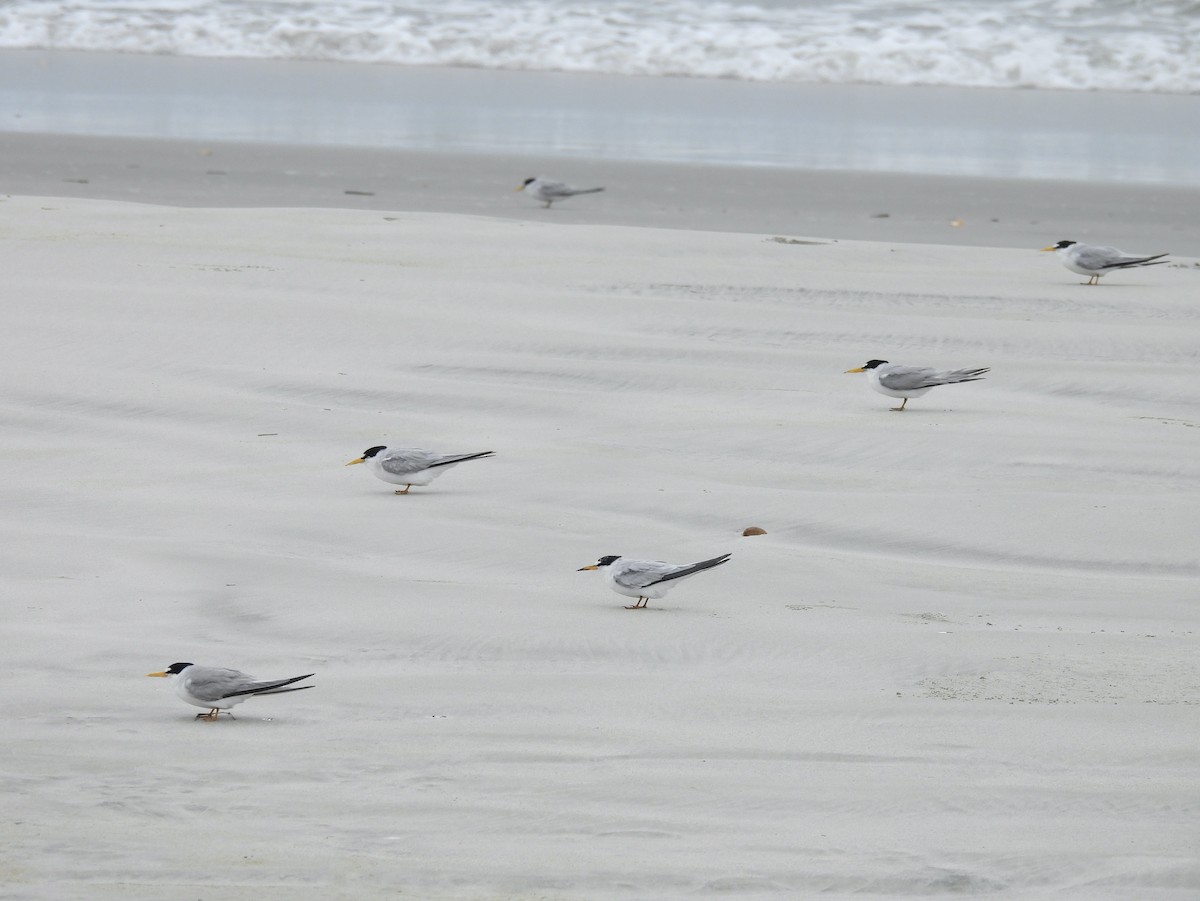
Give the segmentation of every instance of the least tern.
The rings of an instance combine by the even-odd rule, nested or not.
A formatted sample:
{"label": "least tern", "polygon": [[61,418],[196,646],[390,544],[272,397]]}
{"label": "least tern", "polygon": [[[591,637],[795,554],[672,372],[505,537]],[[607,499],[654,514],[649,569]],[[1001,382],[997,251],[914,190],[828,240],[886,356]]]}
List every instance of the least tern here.
{"label": "least tern", "polygon": [[936,386],[979,380],[990,368],[939,370],[929,367],[908,366],[890,363],[883,360],[871,360],[862,366],[847,370],[847,373],[868,372],[870,385],[877,393],[896,398],[903,398],[901,406],[889,408],[893,411],[903,411],[909,398],[920,397]]}
{"label": "least tern", "polygon": [[727,553],[718,557],[692,564],[678,565],[657,561],[649,561],[630,559],[615,555],[601,557],[595,564],[583,567],[576,571],[590,571],[603,568],[610,588],[617,593],[638,600],[634,605],[627,605],[625,609],[644,609],[649,598],[660,599],[681,580],[724,563],[730,558],[731,554]]}
{"label": "least tern", "polygon": [[385,446],[375,446],[365,451],[362,456],[348,462],[346,466],[369,462],[376,477],[386,482],[406,486],[401,490],[394,491],[398,495],[406,495],[412,485],[425,486],[449,469],[462,462],[493,456],[494,452],[490,451],[467,454],[441,454],[418,448],[389,448]]}
{"label": "least tern", "polygon": [[206,709],[206,713],[196,715],[197,719],[215,721],[222,710],[226,711],[252,696],[284,693],[307,689],[315,686],[285,687],[314,675],[310,674],[285,679],[269,680],[258,680],[247,674],[233,669],[199,666],[189,662],[176,662],[163,671],[147,674],[148,677],[162,677],[174,680],[176,693],[187,703]]}
{"label": "least tern", "polygon": [[1168,262],[1162,258],[1169,254],[1165,253],[1149,256],[1140,256],[1129,254],[1110,246],[1089,245],[1063,239],[1056,244],[1042,248],[1042,252],[1055,252],[1063,266],[1076,273],[1089,276],[1088,285],[1098,285],[1100,277],[1114,270],[1156,265]]}
{"label": "least tern", "polygon": [[545,208],[550,208],[553,202],[578,195],[604,191],[603,187],[580,189],[574,188],[560,182],[531,177],[526,179],[515,191],[524,191],[544,203]]}

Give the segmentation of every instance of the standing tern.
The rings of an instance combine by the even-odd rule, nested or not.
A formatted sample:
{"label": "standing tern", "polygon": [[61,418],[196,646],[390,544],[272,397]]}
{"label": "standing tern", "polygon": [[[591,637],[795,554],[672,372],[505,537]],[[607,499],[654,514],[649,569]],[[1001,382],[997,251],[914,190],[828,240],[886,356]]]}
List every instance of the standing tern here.
{"label": "standing tern", "polygon": [[532,177],[526,179],[515,191],[525,191],[544,203],[545,208],[550,208],[553,202],[578,195],[601,192],[605,189],[602,187],[583,189],[574,188],[563,183]]}
{"label": "standing tern", "polygon": [[644,609],[649,598],[660,599],[681,580],[727,562],[731,555],[727,553],[718,557],[692,564],[678,565],[661,562],[630,559],[615,555],[601,557],[595,564],[583,567],[576,571],[605,570],[605,577],[611,589],[617,593],[638,600],[634,605],[627,605],[625,609]]}
{"label": "standing tern", "polygon": [[1115,270],[1157,265],[1168,262],[1162,258],[1169,254],[1165,253],[1149,256],[1141,256],[1129,254],[1110,246],[1089,245],[1063,239],[1056,244],[1042,248],[1042,252],[1055,252],[1063,266],[1076,273],[1090,277],[1086,285],[1098,285],[1101,277]]}
{"label": "standing tern", "polygon": [[365,451],[362,456],[348,462],[346,466],[364,463],[369,463],[376,477],[386,482],[406,486],[401,490],[396,490],[395,495],[406,495],[412,485],[425,486],[449,469],[463,462],[492,456],[495,452],[489,451],[467,454],[441,454],[418,448],[389,448],[385,446],[375,446]]}
{"label": "standing tern", "polygon": [[908,366],[890,363],[883,360],[871,360],[862,366],[847,370],[847,373],[868,372],[871,387],[878,393],[903,400],[899,407],[891,407],[892,411],[903,411],[909,398],[920,397],[936,386],[979,380],[989,371],[989,367],[972,369],[940,370],[929,367]]}
{"label": "standing tern", "polygon": [[277,694],[303,690],[314,687],[310,685],[289,687],[293,683],[309,678],[316,674],[309,674],[285,679],[269,680],[258,680],[247,674],[233,669],[199,666],[189,662],[176,662],[163,671],[150,673],[147,677],[160,677],[173,679],[177,695],[187,703],[206,709],[206,713],[196,715],[197,719],[215,721],[222,710],[226,711],[252,696]]}

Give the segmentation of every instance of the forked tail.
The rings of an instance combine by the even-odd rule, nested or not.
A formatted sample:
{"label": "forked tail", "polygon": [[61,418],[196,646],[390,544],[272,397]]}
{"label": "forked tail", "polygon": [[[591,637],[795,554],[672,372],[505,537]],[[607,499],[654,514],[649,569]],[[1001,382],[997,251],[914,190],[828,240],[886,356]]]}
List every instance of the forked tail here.
{"label": "forked tail", "polygon": [[947,374],[947,379],[946,384],[950,384],[966,382],[983,379],[985,373],[990,372],[990,367],[984,367],[982,368],[956,370]]}
{"label": "forked tail", "polygon": [[486,458],[494,455],[493,451],[482,452],[451,457],[434,463],[429,466],[430,469],[476,459]]}
{"label": "forked tail", "polygon": [[284,693],[288,691],[302,690],[314,686],[302,686],[291,688],[283,687],[311,677],[316,674],[307,674],[301,676],[270,682],[254,687],[230,693],[223,697],[233,697],[243,695],[269,694]]}
{"label": "forked tail", "polygon": [[1117,263],[1102,268],[1106,269],[1123,268],[1135,268],[1162,264],[1168,262],[1164,257],[1168,256],[1167,252],[1149,257]]}
{"label": "forked tail", "polygon": [[649,587],[656,584],[685,577],[722,564],[728,561],[731,557],[731,553],[727,553],[717,557],[696,563],[683,569],[667,575],[653,582],[647,583],[644,587]]}

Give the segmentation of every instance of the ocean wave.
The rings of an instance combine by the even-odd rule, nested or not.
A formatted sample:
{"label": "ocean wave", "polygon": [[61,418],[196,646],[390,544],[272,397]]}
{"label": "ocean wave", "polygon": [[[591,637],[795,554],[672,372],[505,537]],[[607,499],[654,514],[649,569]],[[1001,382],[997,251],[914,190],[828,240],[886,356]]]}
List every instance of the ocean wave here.
{"label": "ocean wave", "polygon": [[689,0],[660,0],[650,3],[621,0],[523,0],[506,4],[479,0],[309,0],[143,0],[64,2],[57,0],[11,0],[0,7],[0,47],[133,52],[198,56],[310,59],[416,65],[723,78],[765,81],[942,85],[1190,93],[1200,91],[1200,3],[1195,0],[1015,0],[1003,4],[962,0],[925,4],[859,0],[763,0],[757,5]]}

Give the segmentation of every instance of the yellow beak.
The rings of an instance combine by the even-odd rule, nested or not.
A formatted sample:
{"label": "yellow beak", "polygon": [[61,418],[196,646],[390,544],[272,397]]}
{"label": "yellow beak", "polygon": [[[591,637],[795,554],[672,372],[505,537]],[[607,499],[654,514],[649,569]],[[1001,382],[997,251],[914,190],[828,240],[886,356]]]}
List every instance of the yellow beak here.
{"label": "yellow beak", "polygon": [[846,369],[845,373],[861,373],[866,371],[864,367],[859,367],[847,370]]}
{"label": "yellow beak", "polygon": [[169,674],[165,672],[155,672],[151,673],[145,675],[148,677],[168,677]]}
{"label": "yellow beak", "polygon": [[1040,252],[1055,251],[1058,249],[1056,246],[1047,246],[1040,249],[1042,251]]}
{"label": "yellow beak", "polygon": [[346,466],[364,463],[365,459],[360,457],[356,459],[352,460],[345,464]]}
{"label": "yellow beak", "polygon": [[576,571],[588,571],[597,570],[599,567],[596,565],[591,565],[580,568]]}
{"label": "yellow beak", "polygon": [[522,185],[518,186],[514,189],[514,192],[520,192],[524,190],[525,189],[525,185],[523,183]]}

